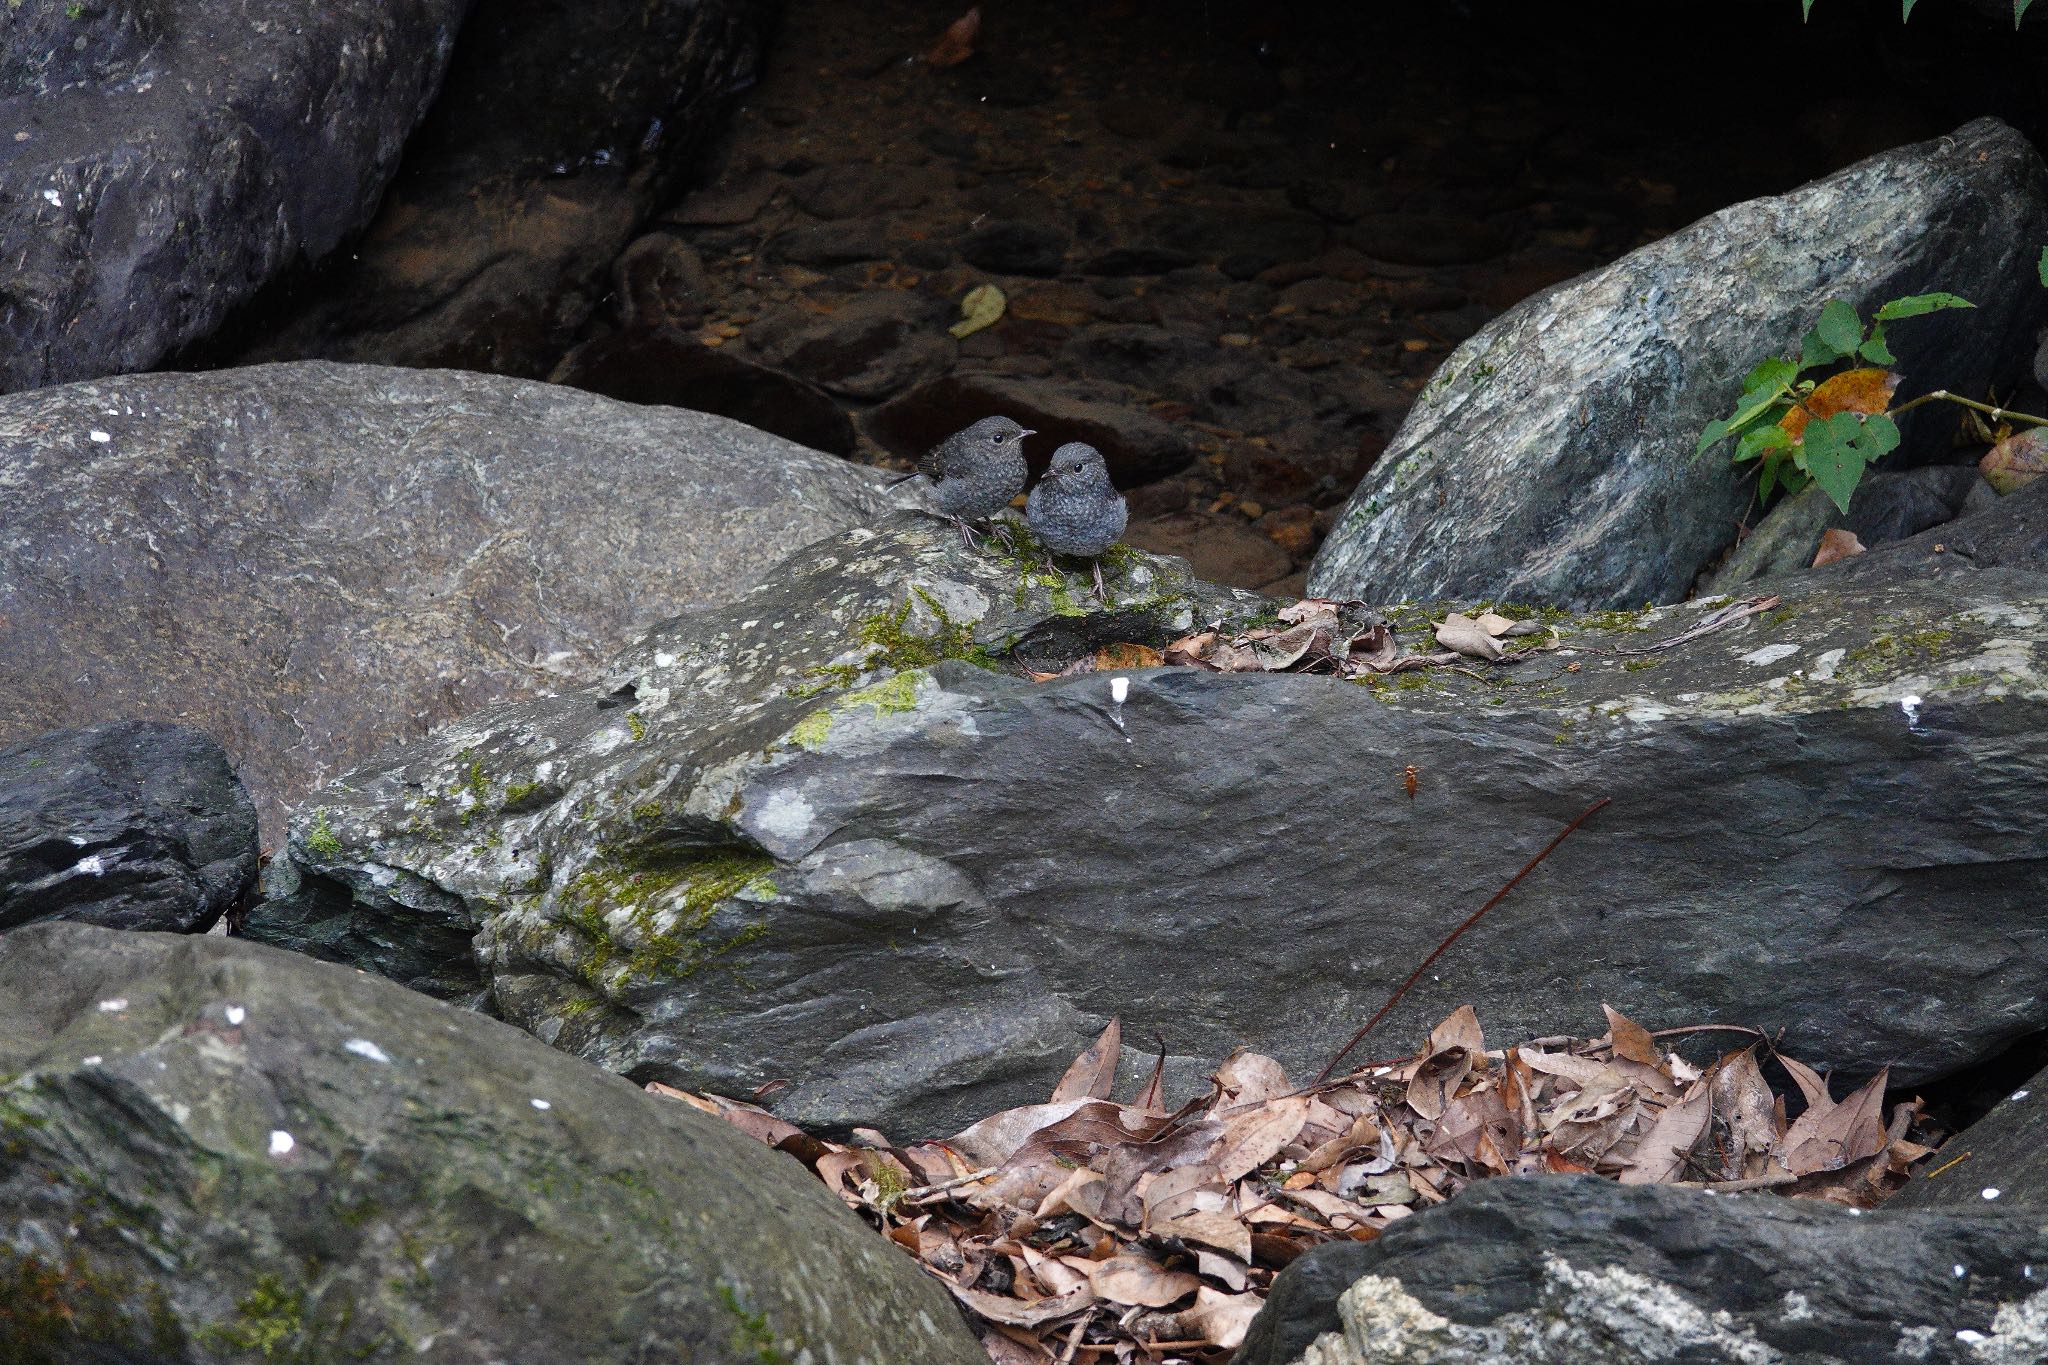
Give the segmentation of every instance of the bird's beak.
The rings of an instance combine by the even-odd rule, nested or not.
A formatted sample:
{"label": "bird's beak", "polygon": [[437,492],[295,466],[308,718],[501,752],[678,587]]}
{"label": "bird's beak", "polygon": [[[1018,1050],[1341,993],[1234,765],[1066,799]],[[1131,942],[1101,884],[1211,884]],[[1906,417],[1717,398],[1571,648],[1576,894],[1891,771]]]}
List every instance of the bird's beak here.
{"label": "bird's beak", "polygon": [[1034,429],[1023,429],[1019,434],[1019,439],[1039,433]]}

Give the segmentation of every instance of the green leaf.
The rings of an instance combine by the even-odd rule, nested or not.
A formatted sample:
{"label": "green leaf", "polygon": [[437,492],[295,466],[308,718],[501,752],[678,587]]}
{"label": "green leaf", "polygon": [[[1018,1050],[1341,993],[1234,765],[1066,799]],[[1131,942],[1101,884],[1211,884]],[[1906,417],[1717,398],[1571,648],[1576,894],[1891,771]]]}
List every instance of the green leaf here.
{"label": "green leaf", "polygon": [[1760,504],[1768,505],[1779,470],[1779,462],[1767,461],[1761,468],[1758,495]]}
{"label": "green leaf", "polygon": [[1875,461],[1900,446],[1901,433],[1892,418],[1883,414],[1876,414],[1863,419],[1863,439],[1860,443],[1870,461]]}
{"label": "green leaf", "polygon": [[1887,346],[1883,324],[1879,323],[1873,326],[1869,337],[1859,349],[1858,355],[1875,365],[1888,366],[1896,363],[1896,358]]}
{"label": "green leaf", "polygon": [[1815,0],[1802,0],[1802,18],[1803,22],[1809,20],[1811,9]]}
{"label": "green leaf", "polygon": [[1918,0],[1903,0],[1902,19],[1902,23],[1909,21],[1911,13]]}
{"label": "green leaf", "polygon": [[2044,247],[2038,265],[2039,275],[2043,285],[2048,287],[2048,247]]}
{"label": "green leaf", "polygon": [[1854,442],[1862,426],[1855,414],[1841,413],[1822,421],[1809,422],[1803,440],[1806,469],[1845,515],[1848,511],[1850,499],[1864,472],[1868,460]]}
{"label": "green leaf", "polygon": [[1863,328],[1856,309],[1844,300],[1832,298],[1824,308],[1816,329],[1821,340],[1835,351],[1838,356],[1854,352],[1863,341]]}
{"label": "green leaf", "polygon": [[2027,10],[2031,6],[2032,0],[2015,0],[2014,9],[2016,30],[2018,29]]}
{"label": "green leaf", "polygon": [[1975,304],[1952,294],[1937,292],[1928,294],[1904,297],[1890,301],[1877,310],[1875,317],[1878,322],[1886,322],[1953,308],[1975,308]]}
{"label": "green leaf", "polygon": [[1738,463],[1757,458],[1767,451],[1784,449],[1793,444],[1790,435],[1783,427],[1774,423],[1756,428],[1743,435],[1731,462]]}
{"label": "green leaf", "polygon": [[1815,328],[1808,331],[1802,338],[1799,366],[1802,371],[1826,365],[1840,358],[1842,353],[1823,338],[1819,329]]}
{"label": "green leaf", "polygon": [[1800,366],[1788,359],[1774,357],[1762,361],[1746,375],[1743,384],[1746,399],[1749,394],[1765,389],[1780,389],[1788,387],[1797,377]]}

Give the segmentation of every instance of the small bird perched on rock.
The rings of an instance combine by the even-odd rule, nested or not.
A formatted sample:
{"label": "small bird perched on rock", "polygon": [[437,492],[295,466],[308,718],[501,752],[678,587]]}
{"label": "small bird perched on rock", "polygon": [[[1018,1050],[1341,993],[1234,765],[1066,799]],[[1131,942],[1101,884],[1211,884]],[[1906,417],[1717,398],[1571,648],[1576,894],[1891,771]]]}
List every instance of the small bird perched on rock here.
{"label": "small bird perched on rock", "polygon": [[1036,433],[1007,417],[991,415],[943,439],[920,460],[917,471],[932,484],[936,505],[959,526],[964,546],[974,546],[968,523],[993,517],[1024,489],[1028,471],[1022,449],[1023,438]]}
{"label": "small bird perched on rock", "polygon": [[1063,445],[1054,453],[1049,467],[1027,499],[1025,522],[1038,541],[1052,553],[1090,559],[1097,600],[1107,602],[1098,556],[1118,542],[1127,524],[1127,509],[1124,497],[1112,486],[1102,454],[1089,444],[1074,442]]}

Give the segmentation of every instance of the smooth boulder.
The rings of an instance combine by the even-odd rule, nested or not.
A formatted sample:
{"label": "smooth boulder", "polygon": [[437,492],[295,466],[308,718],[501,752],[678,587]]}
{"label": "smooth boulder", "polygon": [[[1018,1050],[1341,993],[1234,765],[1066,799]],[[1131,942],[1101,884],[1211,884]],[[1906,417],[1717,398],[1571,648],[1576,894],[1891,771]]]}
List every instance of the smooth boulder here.
{"label": "smooth boulder", "polygon": [[[1744,374],[1765,357],[1794,354],[1829,298],[1845,298],[1865,314],[1894,296],[1947,290],[1978,306],[1897,323],[1888,333],[1904,380],[1897,401],[1939,386],[1970,395],[2008,391],[2048,310],[2048,293],[2032,286],[2034,261],[2048,235],[2048,169],[2023,135],[1987,118],[1943,138],[1881,154],[1785,195],[1737,204],[1603,268],[1522,302],[1461,345],[1432,377],[1384,454],[1354,492],[1310,569],[1309,588],[1324,596],[1373,600],[1504,597],[1585,609],[1675,602],[1728,545],[1754,493],[1754,478],[1731,466],[1727,444],[1695,454],[1701,429],[1733,408]],[[1939,454],[1955,422],[1936,408],[1905,418],[1908,453]]]}
{"label": "smooth boulder", "polygon": [[[1115,1015],[1131,1040],[1167,1039],[1169,1082],[1186,1088],[1239,1045],[1310,1075],[1457,923],[1598,797],[1605,807],[1410,992],[1379,1035],[1398,1051],[1467,1001],[1496,1038],[1598,1029],[1602,1000],[1652,1028],[1724,1021],[1768,1028],[1811,1065],[1909,1082],[1954,1068],[2040,1022],[2048,953],[2032,930],[2047,883],[2048,578],[2013,568],[1778,584],[1780,604],[1666,650],[1650,646],[1699,627],[1718,604],[1544,620],[1562,649],[1486,674],[1476,666],[1366,679],[1149,667],[1032,682],[1009,659],[1049,673],[1108,640],[1158,641],[1181,620],[1231,619],[1230,604],[1135,551],[1109,564],[1111,611],[1088,603],[1085,565],[1051,575],[996,551],[967,550],[943,521],[902,514],[806,550],[729,609],[663,625],[582,690],[476,714],[314,793],[292,823],[287,862],[304,879],[283,925],[353,960],[449,990],[488,988],[499,1011],[548,1040],[627,1074],[740,1095],[777,1080],[776,1111],[797,1121],[937,1134],[1048,1092],[1069,1060]],[[1390,613],[1409,650],[1428,650],[1442,607]]]}
{"label": "smooth boulder", "polygon": [[0,38],[0,116],[13,137],[0,168],[0,251],[8,265],[8,307],[0,313],[0,393],[147,369],[173,349],[208,336],[231,311],[282,270],[329,254],[368,221],[396,167],[404,140],[432,102],[469,0],[338,0],[312,7],[286,0],[167,0],[166,4],[29,2],[9,5]]}
{"label": "smooth boulder", "polygon": [[2038,1211],[2048,1208],[2048,1070],[2035,1074],[1948,1142],[1915,1172],[1914,1178],[1891,1201],[1898,1208],[1938,1208],[1955,1210],[2022,1207]]}
{"label": "smooth boulder", "polygon": [[1588,1365],[1630,1365],[1666,1361],[1768,1365],[1905,1360],[1947,1365],[2036,1361],[2048,1351],[2048,1228],[2035,1213],[1856,1212],[1817,1201],[1616,1184],[1590,1177],[1490,1179],[1389,1229],[1372,1243],[1334,1243],[1304,1255],[1280,1275],[1233,1365]]}
{"label": "smooth boulder", "polygon": [[133,376],[0,398],[0,649],[0,741],[130,716],[191,723],[218,737],[239,766],[273,840],[285,809],[326,776],[486,704],[576,683],[648,624],[685,609],[729,600],[783,553],[887,509],[877,475],[722,418],[623,404],[561,388],[470,374],[307,363],[205,373]]}
{"label": "smooth boulder", "polygon": [[856,1365],[968,1365],[983,1358],[944,1291],[792,1160],[689,1106],[648,1094],[496,1023],[345,969],[227,938],[119,933],[54,924],[0,937],[0,1286],[0,1358],[29,1365],[84,1361],[315,1360],[746,1362],[816,1360]]}
{"label": "smooth boulder", "polygon": [[131,930],[204,931],[254,891],[258,866],[257,817],[250,798],[219,745],[205,734],[177,725],[126,722],[47,734],[0,750],[0,931],[57,918]]}

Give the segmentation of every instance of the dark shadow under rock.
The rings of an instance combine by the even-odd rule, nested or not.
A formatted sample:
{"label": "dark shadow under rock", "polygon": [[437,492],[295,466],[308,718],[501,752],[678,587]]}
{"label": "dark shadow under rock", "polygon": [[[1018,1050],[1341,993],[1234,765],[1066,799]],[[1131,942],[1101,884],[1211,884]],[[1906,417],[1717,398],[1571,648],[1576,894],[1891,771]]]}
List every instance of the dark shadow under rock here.
{"label": "dark shadow under rock", "polygon": [[797,377],[672,332],[629,329],[586,342],[567,355],[549,381],[632,403],[680,408],[726,417],[814,450],[841,456],[853,454],[856,443],[852,421],[833,398]]}
{"label": "dark shadow under rock", "polygon": [[950,434],[989,414],[1007,415],[1038,433],[1026,443],[1034,471],[1042,471],[1052,452],[1066,442],[1081,440],[1101,450],[1116,485],[1127,488],[1170,475],[1185,467],[1194,457],[1193,445],[1172,425],[1146,411],[1143,396],[1117,385],[968,374],[949,376],[915,388],[866,415],[862,424],[876,443],[904,457],[917,458]]}

